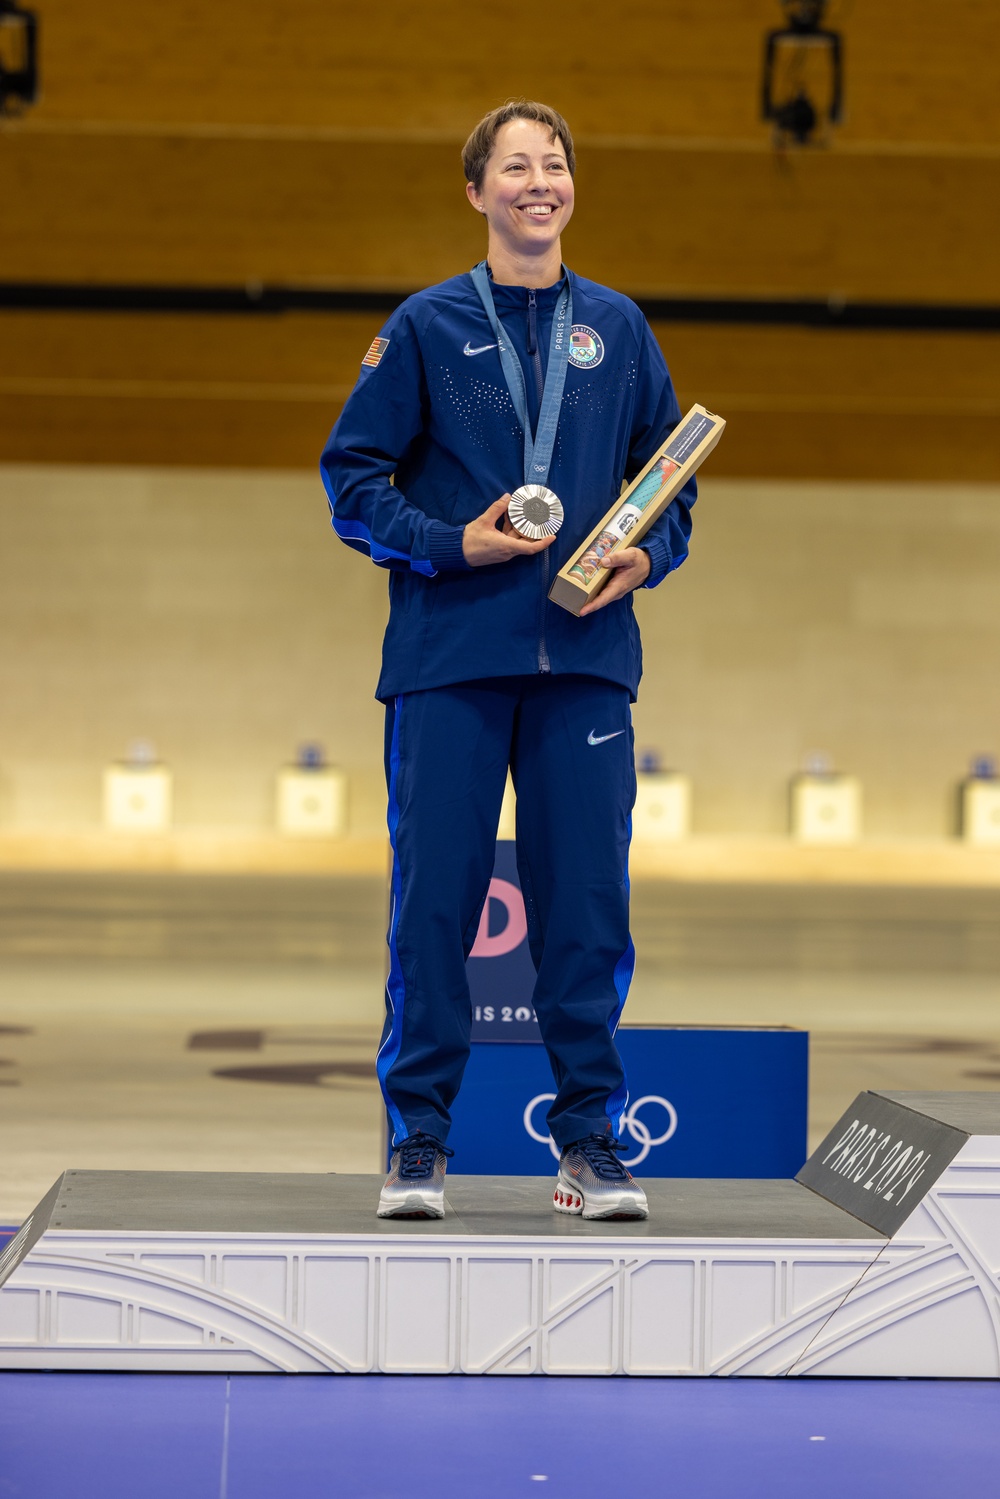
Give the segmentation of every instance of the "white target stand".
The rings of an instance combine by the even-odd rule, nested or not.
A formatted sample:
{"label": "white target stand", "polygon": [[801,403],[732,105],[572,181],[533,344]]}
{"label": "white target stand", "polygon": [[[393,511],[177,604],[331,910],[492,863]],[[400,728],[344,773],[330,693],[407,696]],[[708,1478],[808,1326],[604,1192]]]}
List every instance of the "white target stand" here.
{"label": "white target stand", "polygon": [[278,772],[276,793],[276,820],[279,831],[287,836],[303,838],[340,836],[344,831],[346,823],[347,783],[345,774],[337,769],[288,767]]}
{"label": "white target stand", "polygon": [[632,835],[637,842],[658,843],[671,843],[681,841],[689,835],[691,818],[691,778],[677,772],[639,770],[636,777],[637,786],[635,803],[632,815]]}
{"label": "white target stand", "polygon": [[970,844],[980,846],[1000,846],[1000,779],[971,778],[964,783],[962,789],[962,831],[964,840]]}
{"label": "white target stand", "polygon": [[112,832],[154,834],[167,832],[170,828],[172,804],[172,775],[168,768],[160,764],[136,765],[118,763],[105,768],[103,780],[103,819],[105,827]]}
{"label": "white target stand", "polygon": [[791,790],[791,833],[796,842],[807,845],[850,845],[860,840],[862,821],[861,783],[853,776],[831,773],[820,775],[804,774],[794,778]]}

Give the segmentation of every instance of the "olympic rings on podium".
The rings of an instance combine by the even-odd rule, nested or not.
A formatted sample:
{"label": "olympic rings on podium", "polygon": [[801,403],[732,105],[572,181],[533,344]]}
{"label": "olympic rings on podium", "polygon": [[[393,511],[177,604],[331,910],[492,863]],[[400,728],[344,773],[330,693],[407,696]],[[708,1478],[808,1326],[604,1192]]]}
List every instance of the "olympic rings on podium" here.
{"label": "olympic rings on podium", "polygon": [[[651,1149],[667,1142],[676,1132],[678,1121],[676,1109],[668,1100],[657,1095],[645,1095],[631,1103],[623,1118],[624,1127],[639,1148],[637,1156],[621,1161],[626,1167],[641,1164],[648,1156]],[[523,1115],[524,1128],[531,1138],[542,1144],[547,1144],[556,1160],[560,1158],[560,1151],[550,1135],[541,1133],[535,1128],[533,1120],[534,1111],[539,1104],[554,1101],[555,1094],[543,1093],[534,1097],[526,1106]],[[638,1111],[646,1105],[660,1106],[667,1115],[666,1128],[662,1134],[654,1137],[646,1123],[638,1117]]]}

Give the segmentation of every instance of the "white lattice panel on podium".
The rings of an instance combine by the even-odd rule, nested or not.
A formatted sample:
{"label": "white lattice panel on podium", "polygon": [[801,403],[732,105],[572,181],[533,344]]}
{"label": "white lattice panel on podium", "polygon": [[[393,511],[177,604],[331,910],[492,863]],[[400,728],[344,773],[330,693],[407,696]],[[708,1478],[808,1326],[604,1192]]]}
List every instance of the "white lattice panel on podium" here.
{"label": "white lattice panel on podium", "polygon": [[873,1238],[845,1242],[632,1241],[610,1238],[588,1242],[495,1237],[486,1242],[452,1234],[321,1239],[310,1236],[120,1234],[55,1233],[44,1238],[0,1293],[0,1363],[6,1367],[213,1368],[299,1371],[638,1374],[737,1372],[748,1356],[768,1363],[768,1371],[782,1374],[871,1263],[883,1242]]}
{"label": "white lattice panel on podium", "polygon": [[[443,1222],[379,1221],[374,1216],[378,1177],[70,1172],[63,1177],[9,1247],[0,1269],[0,1367],[12,1368],[161,1369],[314,1372],[693,1375],[1000,1375],[1000,1095],[867,1095],[863,1095],[795,1181],[645,1181],[652,1208],[649,1223],[586,1223],[552,1214],[544,1180],[453,1177]],[[869,1223],[846,1205],[859,1194]]]}
{"label": "white lattice panel on podium", "polygon": [[1000,1134],[970,1138],[892,1239],[865,1276],[824,1327],[792,1372],[819,1375],[1000,1378]]}

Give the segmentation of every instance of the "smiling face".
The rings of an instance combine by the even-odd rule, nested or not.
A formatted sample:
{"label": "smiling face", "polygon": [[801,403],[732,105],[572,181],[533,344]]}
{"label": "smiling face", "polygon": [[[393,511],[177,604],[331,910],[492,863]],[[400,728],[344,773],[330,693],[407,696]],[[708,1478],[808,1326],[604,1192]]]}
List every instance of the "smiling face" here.
{"label": "smiling face", "polygon": [[490,233],[490,259],[493,264],[498,252],[516,261],[559,259],[559,235],[573,213],[574,187],[562,142],[552,139],[549,127],[539,121],[517,118],[506,123],[498,132],[480,187],[468,182],[467,191],[471,203],[486,215]]}

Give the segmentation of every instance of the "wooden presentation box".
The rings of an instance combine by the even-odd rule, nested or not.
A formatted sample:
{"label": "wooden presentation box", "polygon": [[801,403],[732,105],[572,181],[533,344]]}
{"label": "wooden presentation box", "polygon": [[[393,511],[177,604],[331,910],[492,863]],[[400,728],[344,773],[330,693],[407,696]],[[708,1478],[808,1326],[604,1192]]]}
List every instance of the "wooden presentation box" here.
{"label": "wooden presentation box", "polygon": [[597,596],[612,574],[600,565],[607,555],[639,542],[716,445],[726,425],[725,420],[697,404],[691,408],[670,436],[554,579],[548,598],[575,615]]}

